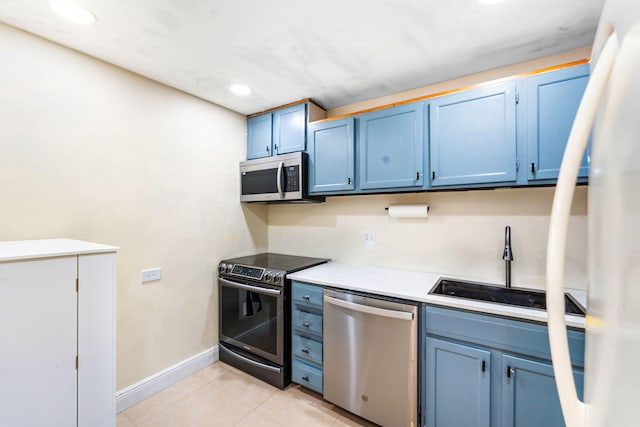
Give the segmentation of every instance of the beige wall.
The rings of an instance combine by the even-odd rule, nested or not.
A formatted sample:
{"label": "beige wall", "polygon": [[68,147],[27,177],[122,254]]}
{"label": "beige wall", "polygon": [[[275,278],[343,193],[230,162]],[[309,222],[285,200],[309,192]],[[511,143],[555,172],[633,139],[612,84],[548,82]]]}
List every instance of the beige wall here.
{"label": "beige wall", "polygon": [[[504,245],[504,226],[511,225],[513,253],[512,274],[514,284],[533,284],[544,285],[547,234],[554,188],[513,189],[331,197],[323,204],[269,206],[269,251],[331,258],[338,262],[396,268],[462,276],[473,279],[504,283],[504,262],[501,258]],[[566,263],[566,285],[573,288],[586,288],[587,187],[579,187],[576,192],[569,229]],[[427,219],[407,219],[389,218],[384,208],[397,203],[427,203],[431,208]],[[363,245],[363,230],[375,230],[377,240],[374,246]]]}
{"label": "beige wall", "polygon": [[[324,205],[275,205],[268,208],[269,251],[331,258],[339,262],[408,269],[464,276],[473,279],[504,283],[504,263],[501,259],[504,242],[504,226],[511,225],[515,261],[511,264],[514,283],[545,285],[547,231],[554,188],[507,189],[413,194],[329,197]],[[586,58],[590,55],[590,46],[571,51],[379,98],[340,107],[329,110],[327,116],[332,117],[402,101],[443,91],[472,85]],[[586,236],[587,188],[582,187],[577,190],[570,225],[570,235],[566,260],[566,285],[575,288],[586,288]],[[394,203],[425,203],[431,206],[430,217],[425,220],[401,220],[389,218],[385,213],[384,207]],[[377,232],[376,246],[364,246],[362,234],[365,229]]]}
{"label": "beige wall", "polygon": [[[245,117],[104,63],[0,24],[0,178],[1,186],[0,240],[12,240],[66,237],[122,246],[118,255],[117,342],[117,384],[118,390],[217,344],[217,296],[214,270],[220,258],[253,253],[267,248],[266,207],[239,204],[237,162],[245,157]],[[161,281],[141,284],[141,270],[161,266],[163,277]]]}

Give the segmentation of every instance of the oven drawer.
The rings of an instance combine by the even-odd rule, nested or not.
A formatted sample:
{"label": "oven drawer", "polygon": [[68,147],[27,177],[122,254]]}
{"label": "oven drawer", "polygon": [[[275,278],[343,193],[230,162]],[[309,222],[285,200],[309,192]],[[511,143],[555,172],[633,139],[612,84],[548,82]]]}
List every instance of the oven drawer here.
{"label": "oven drawer", "polygon": [[293,356],[303,358],[322,365],[323,346],[322,342],[306,337],[294,333],[292,341],[292,352]]}
{"label": "oven drawer", "polygon": [[306,307],[321,311],[323,306],[323,288],[319,286],[311,285],[304,283],[293,281],[292,284],[292,298],[294,306]]}
{"label": "oven drawer", "polygon": [[322,315],[293,309],[293,313],[292,326],[294,330],[306,335],[312,334],[322,338]]}
{"label": "oven drawer", "polygon": [[293,360],[292,375],[292,380],[320,393],[323,391],[323,370],[299,359],[295,358]]}

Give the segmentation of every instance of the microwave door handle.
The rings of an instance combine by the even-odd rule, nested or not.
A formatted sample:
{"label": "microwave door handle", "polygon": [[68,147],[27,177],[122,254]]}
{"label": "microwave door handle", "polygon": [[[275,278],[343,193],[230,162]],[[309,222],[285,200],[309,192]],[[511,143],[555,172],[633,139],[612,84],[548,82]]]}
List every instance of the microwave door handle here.
{"label": "microwave door handle", "polygon": [[284,161],[281,161],[278,166],[277,177],[277,187],[280,198],[280,199],[284,199],[284,192],[282,184],[282,176],[284,168]]}

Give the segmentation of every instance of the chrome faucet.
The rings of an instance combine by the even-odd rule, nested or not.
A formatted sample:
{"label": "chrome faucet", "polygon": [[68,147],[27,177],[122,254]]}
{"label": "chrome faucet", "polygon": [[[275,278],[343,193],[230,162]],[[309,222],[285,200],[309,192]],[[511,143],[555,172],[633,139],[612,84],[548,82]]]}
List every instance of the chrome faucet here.
{"label": "chrome faucet", "polygon": [[504,252],[502,258],[505,262],[506,272],[505,280],[505,284],[506,288],[511,288],[511,263],[513,260],[513,253],[511,247],[510,226],[507,225],[505,229],[505,243]]}

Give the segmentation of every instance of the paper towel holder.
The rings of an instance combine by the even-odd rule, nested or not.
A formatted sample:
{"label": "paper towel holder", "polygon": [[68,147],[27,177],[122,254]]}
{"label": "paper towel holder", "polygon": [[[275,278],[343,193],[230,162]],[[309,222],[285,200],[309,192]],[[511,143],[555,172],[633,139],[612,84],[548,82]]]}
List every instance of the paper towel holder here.
{"label": "paper towel holder", "polygon": [[405,218],[427,218],[430,208],[426,203],[423,204],[400,204],[392,205],[385,207],[385,211],[387,211],[390,217]]}

